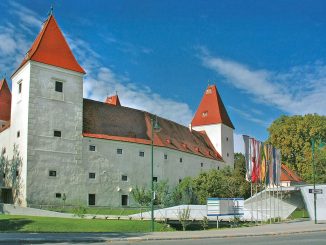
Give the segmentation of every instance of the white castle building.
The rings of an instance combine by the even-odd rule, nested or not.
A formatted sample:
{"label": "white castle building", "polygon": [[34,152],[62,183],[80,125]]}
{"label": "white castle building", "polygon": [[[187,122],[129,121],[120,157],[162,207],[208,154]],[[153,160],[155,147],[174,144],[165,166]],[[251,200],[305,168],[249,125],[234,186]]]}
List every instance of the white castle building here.
{"label": "white castle building", "polygon": [[[21,161],[14,174],[2,167],[0,176],[1,198],[0,202],[15,203],[24,206],[31,204],[62,204],[63,197],[66,204],[76,204],[106,206],[135,205],[130,193],[136,185],[149,187],[151,183],[151,139],[154,143],[154,181],[167,180],[170,186],[174,186],[187,176],[196,176],[202,171],[234,165],[233,126],[215,85],[208,87],[189,128],[160,117],[155,117],[161,128],[160,132],[154,132],[152,139],[152,121],[153,115],[147,112],[121,106],[118,96],[108,97],[104,103],[83,98],[83,77],[86,73],[76,60],[54,18],[51,14],[44,25],[21,64],[11,77],[12,83],[11,92],[5,79],[0,82],[0,149],[2,149],[2,158],[13,159],[15,148],[20,153]],[[17,179],[15,185],[8,178]]]}

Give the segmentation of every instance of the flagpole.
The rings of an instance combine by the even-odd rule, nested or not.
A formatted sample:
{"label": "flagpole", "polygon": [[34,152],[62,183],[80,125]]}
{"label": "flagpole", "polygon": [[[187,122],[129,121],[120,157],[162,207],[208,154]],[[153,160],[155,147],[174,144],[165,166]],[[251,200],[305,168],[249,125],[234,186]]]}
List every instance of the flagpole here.
{"label": "flagpole", "polygon": [[256,201],[256,222],[255,222],[257,226],[258,220],[258,200],[257,189],[258,183],[256,183],[256,189],[255,187],[256,191],[255,197]]}
{"label": "flagpole", "polygon": [[251,186],[251,221],[253,224],[253,188],[252,181],[250,182]]}
{"label": "flagpole", "polygon": [[283,197],[282,193],[283,195],[282,190],[282,185],[280,185],[281,193],[281,214],[280,218],[282,222],[283,212]]}
{"label": "flagpole", "polygon": [[279,213],[280,215],[279,208],[279,187],[277,183],[277,222],[279,222]]}
{"label": "flagpole", "polygon": [[263,225],[263,195],[262,191],[263,187],[262,189],[262,183],[260,183],[260,188],[261,202],[261,225]]}
{"label": "flagpole", "polygon": [[270,225],[272,221],[272,211],[271,202],[272,204],[271,200],[271,196],[270,183],[269,185],[269,197],[270,205],[269,209],[270,213]]}

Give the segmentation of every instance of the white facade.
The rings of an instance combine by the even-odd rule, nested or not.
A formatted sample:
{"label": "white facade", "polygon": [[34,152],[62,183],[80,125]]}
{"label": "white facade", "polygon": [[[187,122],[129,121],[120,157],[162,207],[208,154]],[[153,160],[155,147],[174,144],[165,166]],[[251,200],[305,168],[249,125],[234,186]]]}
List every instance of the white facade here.
{"label": "white facade", "polygon": [[218,123],[220,124],[213,124],[209,125],[197,126],[192,127],[193,130],[200,131],[205,131],[210,140],[217,152],[219,152],[226,164],[227,163],[232,169],[234,166],[234,146],[233,129],[229,127],[224,124]]}
{"label": "white facade", "polygon": [[[29,60],[12,78],[12,92],[11,127],[0,133],[0,148],[6,147],[7,157],[12,157],[13,145],[17,145],[22,159],[22,165],[19,173],[20,181],[20,197],[14,201],[23,206],[30,204],[62,204],[62,199],[65,195],[65,203],[75,205],[88,205],[91,194],[96,206],[121,206],[123,195],[128,205],[134,205],[130,192],[136,185],[150,187],[151,156],[150,145],[84,137],[82,136],[83,104],[83,74]],[[202,171],[226,167],[225,163],[209,158],[164,147],[154,147],[154,176],[158,181],[167,179],[171,187],[177,185],[179,181],[188,176],[196,176]],[[55,92],[55,82],[63,83],[63,92]],[[211,138],[210,128],[205,128],[215,147],[221,139]],[[220,147],[217,151],[233,154],[233,150]],[[222,134],[222,137],[229,137],[230,143],[233,147],[233,134]],[[213,126],[222,133],[224,125]],[[53,131],[60,131],[61,137],[56,137]],[[90,145],[95,146],[95,151],[90,151]],[[117,149],[121,149],[123,154],[117,154]],[[144,156],[140,156],[139,152],[143,152]]]}

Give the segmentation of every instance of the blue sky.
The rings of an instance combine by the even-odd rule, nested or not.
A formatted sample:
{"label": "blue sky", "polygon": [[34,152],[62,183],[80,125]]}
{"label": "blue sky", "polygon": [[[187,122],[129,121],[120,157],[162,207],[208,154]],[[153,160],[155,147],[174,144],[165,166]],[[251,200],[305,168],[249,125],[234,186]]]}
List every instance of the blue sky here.
{"label": "blue sky", "polygon": [[[216,84],[236,130],[236,143],[241,141],[240,134],[249,134],[263,141],[268,137],[267,128],[273,120],[283,114],[290,115],[312,113],[326,115],[326,1],[277,0],[269,1],[234,1],[230,0],[210,1],[133,1],[53,1],[35,0],[17,1],[1,0],[0,5],[1,12],[0,27],[0,73],[12,74],[40,30],[41,24],[46,18],[52,2],[54,2],[54,14],[76,57],[87,72],[84,83],[84,97],[101,100],[117,91],[123,105],[146,110],[186,125],[190,122],[208,84]],[[236,152],[242,146],[237,143]]]}

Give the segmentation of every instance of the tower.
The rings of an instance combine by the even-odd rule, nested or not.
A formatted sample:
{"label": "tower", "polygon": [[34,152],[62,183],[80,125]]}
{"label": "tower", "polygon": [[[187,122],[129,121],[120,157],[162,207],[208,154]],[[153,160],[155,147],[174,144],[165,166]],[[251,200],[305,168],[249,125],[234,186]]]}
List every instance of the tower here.
{"label": "tower", "polygon": [[[55,199],[53,195],[53,185],[63,193],[68,180],[70,184],[74,184],[76,176],[76,167],[80,165],[82,153],[82,116],[83,94],[83,77],[85,73],[82,67],[78,64],[61,31],[53,15],[50,15],[43,25],[42,29],[19,67],[12,76],[11,136],[10,141],[12,145],[17,145],[22,159],[22,164],[19,174],[21,181],[19,203],[26,206],[27,200],[32,203],[35,198],[39,203],[43,200]],[[64,173],[67,176],[72,175],[71,179],[63,177]]]}
{"label": "tower", "polygon": [[234,146],[233,133],[234,127],[229,117],[221,98],[215,85],[210,85],[205,91],[204,95],[198,108],[191,123],[192,129],[198,131],[205,131],[216,150],[220,153],[224,161],[233,168],[234,164]]}
{"label": "tower", "polygon": [[5,128],[6,124],[10,122],[11,106],[11,93],[9,87],[5,78],[3,78],[0,82],[0,131],[4,126]]}

